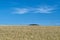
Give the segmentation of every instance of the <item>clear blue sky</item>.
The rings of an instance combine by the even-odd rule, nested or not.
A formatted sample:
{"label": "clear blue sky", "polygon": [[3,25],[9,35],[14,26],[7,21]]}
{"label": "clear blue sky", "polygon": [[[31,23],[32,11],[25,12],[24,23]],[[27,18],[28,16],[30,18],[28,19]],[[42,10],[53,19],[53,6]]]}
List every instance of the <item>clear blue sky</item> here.
{"label": "clear blue sky", "polygon": [[47,25],[60,25],[60,0],[0,0],[0,25],[11,25],[15,24],[13,25],[26,24],[34,24]]}

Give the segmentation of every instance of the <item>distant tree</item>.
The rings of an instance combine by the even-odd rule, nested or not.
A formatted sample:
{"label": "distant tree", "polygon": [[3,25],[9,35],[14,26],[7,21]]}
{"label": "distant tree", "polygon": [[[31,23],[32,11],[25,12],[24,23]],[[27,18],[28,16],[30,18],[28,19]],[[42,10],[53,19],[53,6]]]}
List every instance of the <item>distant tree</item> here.
{"label": "distant tree", "polygon": [[39,26],[39,24],[29,24],[29,26]]}

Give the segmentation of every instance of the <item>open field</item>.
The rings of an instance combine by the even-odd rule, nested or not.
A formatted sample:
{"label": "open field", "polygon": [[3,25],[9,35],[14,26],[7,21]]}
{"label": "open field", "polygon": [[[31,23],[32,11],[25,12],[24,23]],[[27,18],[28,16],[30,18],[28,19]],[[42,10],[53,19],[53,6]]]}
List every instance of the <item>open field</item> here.
{"label": "open field", "polygon": [[20,26],[21,27],[15,26],[0,26],[0,40],[60,40],[60,27],[46,27],[34,26],[35,27],[29,26],[24,26],[26,27],[22,26],[24,27]]}

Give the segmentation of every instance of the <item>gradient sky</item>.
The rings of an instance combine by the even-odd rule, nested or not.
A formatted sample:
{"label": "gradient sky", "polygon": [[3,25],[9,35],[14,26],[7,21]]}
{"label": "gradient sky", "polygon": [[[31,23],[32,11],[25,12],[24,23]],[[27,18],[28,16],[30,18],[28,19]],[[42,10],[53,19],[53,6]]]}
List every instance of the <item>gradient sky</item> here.
{"label": "gradient sky", "polygon": [[13,25],[26,24],[34,24],[47,25],[60,25],[60,0],[0,0],[0,25]]}

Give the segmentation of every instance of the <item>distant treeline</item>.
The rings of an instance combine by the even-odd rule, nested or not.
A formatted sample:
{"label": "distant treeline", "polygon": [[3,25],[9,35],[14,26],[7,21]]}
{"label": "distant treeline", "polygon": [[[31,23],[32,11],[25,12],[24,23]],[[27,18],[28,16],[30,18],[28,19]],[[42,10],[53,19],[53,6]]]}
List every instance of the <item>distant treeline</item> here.
{"label": "distant treeline", "polygon": [[29,26],[39,26],[39,24],[29,24]]}

